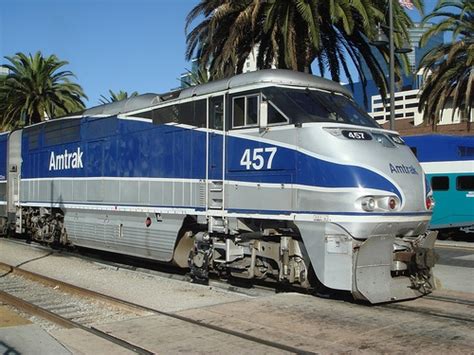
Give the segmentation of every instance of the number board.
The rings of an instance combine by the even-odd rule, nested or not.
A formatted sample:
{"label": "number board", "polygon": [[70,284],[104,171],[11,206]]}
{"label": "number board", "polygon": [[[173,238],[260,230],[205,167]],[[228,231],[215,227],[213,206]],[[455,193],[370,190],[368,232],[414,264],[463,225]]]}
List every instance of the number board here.
{"label": "number board", "polygon": [[342,132],[343,136],[349,139],[356,140],[372,140],[372,139],[371,135],[365,132],[361,131],[356,131],[342,130]]}
{"label": "number board", "polygon": [[241,158],[240,163],[241,166],[245,166],[246,170],[258,170],[265,169],[269,170],[272,169],[272,165],[273,159],[278,150],[277,147],[267,147],[264,148],[245,149]]}

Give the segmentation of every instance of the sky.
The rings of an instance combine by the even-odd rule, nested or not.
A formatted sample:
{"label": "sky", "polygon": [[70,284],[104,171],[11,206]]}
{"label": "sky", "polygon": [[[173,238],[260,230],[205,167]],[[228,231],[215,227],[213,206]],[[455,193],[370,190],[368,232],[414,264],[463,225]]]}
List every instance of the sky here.
{"label": "sky", "polygon": [[[192,65],[185,60],[185,19],[190,10],[200,1],[196,0],[0,0],[0,64],[7,63],[3,56],[11,56],[18,52],[33,53],[39,50],[45,55],[55,54],[59,59],[68,61],[69,65],[65,67],[76,75],[76,82],[82,86],[88,98],[87,107],[99,105],[100,95],[109,96],[107,90],[146,93],[150,92],[163,93],[179,86],[179,75]],[[425,0],[425,8],[427,12],[433,10],[436,0]],[[420,19],[415,11],[409,11],[415,21]]]}

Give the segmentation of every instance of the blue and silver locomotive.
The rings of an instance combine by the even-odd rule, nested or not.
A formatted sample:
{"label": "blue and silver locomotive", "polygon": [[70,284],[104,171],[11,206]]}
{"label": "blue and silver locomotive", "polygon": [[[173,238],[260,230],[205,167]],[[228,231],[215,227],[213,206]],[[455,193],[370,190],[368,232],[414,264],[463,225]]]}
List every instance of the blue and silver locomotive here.
{"label": "blue and silver locomotive", "polygon": [[171,263],[190,270],[194,278],[205,281],[210,272],[246,279],[268,279],[309,288],[324,287],[352,292],[355,298],[375,303],[416,297],[431,291],[434,235],[425,233],[431,214],[432,199],[422,170],[414,155],[395,132],[384,130],[354,104],[350,93],[336,83],[307,74],[281,70],[262,70],[162,95],[148,94],[87,110],[77,115],[48,121],[11,132],[4,141],[7,149],[4,186],[5,226],[14,226],[17,233],[28,233],[34,240],[106,250]]}

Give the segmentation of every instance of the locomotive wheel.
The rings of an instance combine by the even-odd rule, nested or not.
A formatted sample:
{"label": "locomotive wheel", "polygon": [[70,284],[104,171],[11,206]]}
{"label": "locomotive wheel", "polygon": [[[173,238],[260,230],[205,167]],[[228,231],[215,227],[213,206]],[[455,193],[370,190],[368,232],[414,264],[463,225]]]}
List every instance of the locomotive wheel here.
{"label": "locomotive wheel", "polygon": [[202,284],[207,285],[209,281],[209,265],[210,261],[211,253],[210,245],[205,242],[197,242],[194,248],[190,251],[188,260],[192,281],[194,283]]}

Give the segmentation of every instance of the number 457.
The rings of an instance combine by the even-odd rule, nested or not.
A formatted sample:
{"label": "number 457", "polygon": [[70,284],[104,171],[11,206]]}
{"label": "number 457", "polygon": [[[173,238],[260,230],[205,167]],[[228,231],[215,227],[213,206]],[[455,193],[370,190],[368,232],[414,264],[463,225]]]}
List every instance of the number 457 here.
{"label": "number 457", "polygon": [[[245,166],[246,170],[250,170],[252,168],[256,170],[260,170],[264,167],[266,162],[266,169],[271,169],[272,165],[273,159],[277,151],[277,147],[266,147],[268,148],[263,148],[245,149],[240,161],[240,166]],[[268,154],[263,155],[263,153],[270,153]]]}

